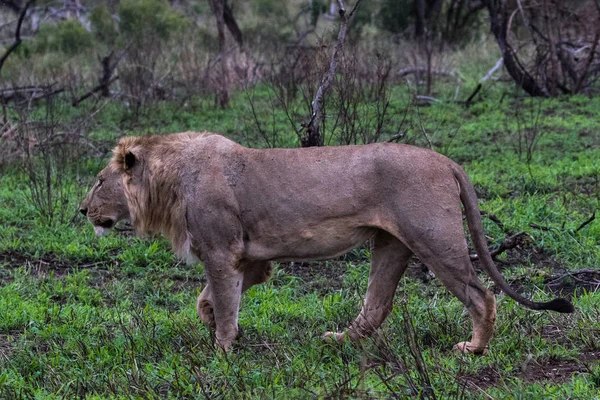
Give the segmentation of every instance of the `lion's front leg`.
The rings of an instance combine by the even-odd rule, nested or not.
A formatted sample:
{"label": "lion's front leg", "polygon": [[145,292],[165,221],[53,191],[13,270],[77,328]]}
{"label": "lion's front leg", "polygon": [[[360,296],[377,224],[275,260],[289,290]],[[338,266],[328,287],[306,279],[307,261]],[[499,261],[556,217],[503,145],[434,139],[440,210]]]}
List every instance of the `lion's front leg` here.
{"label": "lion's front leg", "polygon": [[240,265],[240,261],[238,257],[230,253],[212,255],[205,263],[206,274],[208,279],[208,289],[205,289],[211,294],[216,332],[216,344],[226,351],[229,351],[233,342],[236,338],[238,334],[238,318],[239,308],[243,284],[244,272],[239,270]]}
{"label": "lion's front leg", "polygon": [[211,328],[215,328],[214,310],[212,296],[212,292],[208,283],[197,298],[196,307],[197,314],[202,322],[206,325]]}
{"label": "lion's front leg", "polygon": [[[266,282],[272,273],[272,266],[270,262],[266,261],[254,261],[250,262],[246,262],[242,267],[244,271],[242,293],[244,292],[254,285]],[[196,309],[198,315],[202,322],[211,328],[215,328],[214,309],[212,297],[212,292],[208,283],[197,298]]]}

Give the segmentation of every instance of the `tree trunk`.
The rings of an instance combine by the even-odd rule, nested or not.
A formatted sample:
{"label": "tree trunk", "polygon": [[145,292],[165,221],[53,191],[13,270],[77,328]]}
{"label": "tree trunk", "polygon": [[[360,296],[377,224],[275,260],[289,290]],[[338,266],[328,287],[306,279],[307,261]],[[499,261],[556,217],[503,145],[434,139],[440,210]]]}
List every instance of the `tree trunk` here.
{"label": "tree trunk", "polygon": [[228,29],[236,42],[240,47],[243,46],[243,38],[242,33],[233,15],[231,7],[224,1],[224,13],[223,15],[225,24],[226,24]]}
{"label": "tree trunk", "polygon": [[505,1],[501,0],[482,0],[485,4],[488,10],[490,16],[491,30],[495,37],[503,56],[505,66],[508,72],[516,83],[531,96],[548,96],[547,91],[540,87],[536,81],[524,68],[519,61],[507,39],[507,33],[509,16],[505,5]]}
{"label": "tree trunk", "polygon": [[218,105],[222,108],[226,108],[229,104],[228,87],[228,77],[229,75],[227,57],[225,38],[225,20],[224,16],[225,8],[225,0],[208,0],[215,16],[218,33],[220,60],[222,70],[218,79],[217,100]]}

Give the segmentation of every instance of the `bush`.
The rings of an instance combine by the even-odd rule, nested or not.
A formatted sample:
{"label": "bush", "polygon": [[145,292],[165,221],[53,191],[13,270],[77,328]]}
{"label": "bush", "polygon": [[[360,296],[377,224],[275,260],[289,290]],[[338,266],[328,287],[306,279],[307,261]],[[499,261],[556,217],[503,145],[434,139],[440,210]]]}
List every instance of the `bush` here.
{"label": "bush", "polygon": [[119,27],[122,35],[138,43],[143,42],[151,38],[165,41],[171,38],[173,33],[185,27],[186,22],[181,14],[171,10],[167,1],[159,0],[125,0],[120,3],[118,10],[119,20]]}
{"label": "bush", "polygon": [[100,5],[92,10],[90,14],[90,20],[93,33],[99,41],[103,42],[112,47],[116,42],[118,35],[117,27],[111,14],[106,5]]}
{"label": "bush", "polygon": [[37,45],[35,50],[39,52],[52,51],[59,51],[72,56],[87,50],[93,46],[93,37],[77,20],[70,19],[61,22],[55,25],[43,25],[40,30],[39,34],[36,38]]}

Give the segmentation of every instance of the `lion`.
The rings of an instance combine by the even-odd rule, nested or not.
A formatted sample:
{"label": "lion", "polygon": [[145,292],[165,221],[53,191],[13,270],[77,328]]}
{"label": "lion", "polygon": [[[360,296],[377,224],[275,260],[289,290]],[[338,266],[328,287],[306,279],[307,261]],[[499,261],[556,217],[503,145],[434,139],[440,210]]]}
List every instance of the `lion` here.
{"label": "lion", "polygon": [[[544,303],[534,302],[523,297],[510,287],[496,268],[487,247],[475,191],[463,169],[448,158],[433,151],[408,145],[385,143],[352,146],[293,149],[253,149],[244,147],[218,134],[186,132],[164,136],[125,137],[120,140],[107,167],[113,180],[120,176],[127,208],[118,194],[112,200],[122,210],[120,214],[106,205],[111,213],[107,220],[113,221],[115,215],[124,215],[126,207],[138,234],[161,233],[170,240],[175,253],[191,262],[203,261],[208,283],[197,299],[197,311],[202,321],[215,329],[216,344],[228,351],[238,335],[238,313],[242,293],[253,285],[266,281],[270,274],[272,261],[303,261],[336,257],[370,240],[372,255],[367,291],[360,313],[346,331],[325,333],[323,338],[340,342],[347,339],[356,341],[373,335],[391,311],[395,291],[412,255],[416,255],[464,305],[473,319],[472,340],[458,343],[454,348],[465,353],[484,354],[493,335],[496,312],[495,297],[479,280],[471,263],[463,225],[463,207],[474,246],[487,274],[509,296],[530,309],[569,313],[575,310],[567,300],[559,298]],[[86,199],[91,204],[102,188],[94,187]]]}
{"label": "lion", "polygon": [[80,212],[93,224],[95,232],[97,236],[103,236],[109,232],[119,221],[130,219],[129,214],[129,210],[123,187],[122,176],[110,166],[108,166],[96,175],[96,181],[93,186],[87,194],[80,206]]}

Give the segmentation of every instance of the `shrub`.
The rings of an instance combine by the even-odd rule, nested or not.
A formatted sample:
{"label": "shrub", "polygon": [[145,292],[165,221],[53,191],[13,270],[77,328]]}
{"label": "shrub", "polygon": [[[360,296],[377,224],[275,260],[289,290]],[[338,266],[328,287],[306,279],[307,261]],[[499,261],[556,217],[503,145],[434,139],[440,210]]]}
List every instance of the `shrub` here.
{"label": "shrub", "polygon": [[40,32],[36,39],[37,44],[36,49],[38,52],[53,51],[59,51],[69,55],[75,55],[93,47],[93,36],[76,20],[70,19],[62,21],[55,25],[42,25]]}

